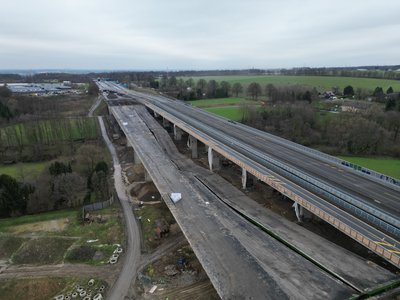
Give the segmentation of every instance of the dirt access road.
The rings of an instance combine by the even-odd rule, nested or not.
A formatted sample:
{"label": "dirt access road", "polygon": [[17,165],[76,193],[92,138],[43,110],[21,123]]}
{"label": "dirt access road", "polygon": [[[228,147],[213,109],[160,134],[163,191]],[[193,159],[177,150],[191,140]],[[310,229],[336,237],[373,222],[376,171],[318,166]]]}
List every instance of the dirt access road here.
{"label": "dirt access road", "polygon": [[102,100],[102,96],[100,95],[99,95],[95,102],[91,107],[89,110],[88,115],[88,117],[93,117],[93,114],[94,112],[100,104]]}
{"label": "dirt access road", "polygon": [[120,267],[116,265],[112,266],[108,265],[103,267],[96,266],[92,266],[77,264],[59,264],[57,265],[31,266],[10,266],[0,271],[0,279],[7,279],[11,278],[18,279],[26,278],[47,276],[58,277],[62,277],[66,276],[88,278],[95,277],[106,281],[110,286],[116,277],[120,270]]}
{"label": "dirt access road", "polygon": [[140,235],[139,228],[137,223],[127,196],[125,191],[126,191],[124,184],[122,180],[121,167],[116,151],[107,134],[102,117],[97,117],[100,125],[103,138],[113,158],[114,172],[114,184],[124,212],[126,229],[127,245],[125,256],[123,263],[123,267],[119,276],[109,293],[108,299],[113,300],[129,299],[131,295],[129,295],[130,287],[136,276],[139,264],[141,254],[140,243]]}

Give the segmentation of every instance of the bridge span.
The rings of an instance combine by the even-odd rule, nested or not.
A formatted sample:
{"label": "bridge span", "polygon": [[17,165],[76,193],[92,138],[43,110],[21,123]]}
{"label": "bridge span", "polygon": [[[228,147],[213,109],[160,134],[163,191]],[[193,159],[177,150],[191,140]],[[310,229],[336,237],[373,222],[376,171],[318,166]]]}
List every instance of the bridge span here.
{"label": "bridge span", "polygon": [[225,157],[232,161],[242,168],[243,185],[245,186],[248,172],[288,197],[304,208],[332,225],[399,268],[400,264],[399,236],[400,192],[396,185],[368,177],[368,174],[354,171],[340,164],[335,164],[333,158],[331,163],[327,163],[326,155],[320,155],[314,151],[305,151],[304,147],[284,140],[241,124],[217,117],[180,101],[156,95],[151,95],[125,89],[118,85],[111,83],[102,83],[109,89],[133,98],[153,111],[155,115],[163,116],[165,123],[170,122],[174,128],[175,136],[179,137],[181,129],[188,133],[193,156],[197,155],[197,139],[209,147],[210,169],[216,153]]}

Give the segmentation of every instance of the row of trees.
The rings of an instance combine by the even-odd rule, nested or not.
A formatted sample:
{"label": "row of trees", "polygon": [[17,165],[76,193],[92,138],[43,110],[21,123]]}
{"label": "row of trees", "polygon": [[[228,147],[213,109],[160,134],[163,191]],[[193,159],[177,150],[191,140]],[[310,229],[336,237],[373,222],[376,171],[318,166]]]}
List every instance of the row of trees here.
{"label": "row of trees", "polygon": [[[185,79],[173,76],[169,77],[165,75],[158,81],[154,79],[152,87],[160,90],[180,99],[187,100],[192,100],[206,98],[222,98],[232,96],[246,95],[256,101],[261,96],[265,96],[273,102],[284,101],[304,100],[310,102],[318,98],[319,94],[315,88],[311,89],[304,86],[297,85],[287,86],[276,86],[272,84],[268,84],[263,87],[259,82],[252,82],[246,88],[239,82],[232,84],[226,81],[219,82],[213,79],[208,80],[201,78],[196,81],[191,78]],[[381,102],[385,100],[386,95],[390,95],[394,92],[392,87],[388,88],[385,93],[381,87],[376,87],[371,95],[371,92],[361,88],[354,89],[350,84],[341,91],[338,87],[331,87],[335,95],[342,95],[345,97],[354,97],[357,99],[364,99],[369,96],[373,96],[376,100]]]}
{"label": "row of trees", "polygon": [[329,76],[352,77],[374,78],[391,79],[400,79],[400,73],[398,70],[400,66],[386,67],[373,67],[365,66],[367,67],[353,68],[301,68],[285,69],[270,71],[267,70],[265,73],[269,74],[286,75],[301,75],[324,76]]}
{"label": "row of trees", "polygon": [[165,75],[158,81],[153,81],[157,83],[152,86],[158,88],[163,91],[167,93],[171,94],[179,99],[186,100],[191,100],[205,98],[223,98],[228,97],[233,95],[237,96],[243,92],[243,87],[240,83],[236,83],[232,84],[226,81],[219,82],[212,79],[208,81],[202,78],[196,81],[191,78],[185,80],[181,78],[177,78],[174,76],[168,77]]}
{"label": "row of trees", "polygon": [[334,154],[375,155],[387,155],[396,157],[400,157],[400,112],[395,110],[385,111],[374,105],[362,112],[356,113],[352,113],[330,114],[322,117],[309,103],[302,101],[303,102],[285,103],[279,102],[274,106],[262,111],[249,107],[243,107],[247,110],[245,123],[251,126],[274,133],[304,145],[315,147]]}
{"label": "row of trees", "polygon": [[222,98],[232,96],[238,97],[240,95],[244,93],[254,100],[258,100],[260,96],[265,95],[269,97],[273,101],[285,100],[289,101],[300,100],[305,100],[311,102],[317,93],[315,90],[311,91],[301,86],[276,87],[272,84],[268,84],[263,88],[259,83],[255,82],[250,83],[245,90],[242,84],[238,82],[232,84],[226,81],[219,82],[213,79],[207,80],[202,78],[195,81],[191,78],[185,80],[181,78],[177,79],[175,76],[169,77],[165,75],[161,79],[157,87],[163,91],[172,94],[180,99],[187,100],[191,100],[205,98]]}

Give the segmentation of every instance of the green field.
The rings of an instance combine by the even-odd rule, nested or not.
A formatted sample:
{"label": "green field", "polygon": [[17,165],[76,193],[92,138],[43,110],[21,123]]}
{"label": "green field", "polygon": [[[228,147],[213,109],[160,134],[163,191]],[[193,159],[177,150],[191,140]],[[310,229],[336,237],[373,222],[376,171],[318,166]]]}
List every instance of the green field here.
{"label": "green field", "polygon": [[243,117],[243,114],[241,106],[242,104],[251,105],[255,107],[260,107],[260,102],[255,101],[242,98],[235,98],[232,97],[228,98],[207,99],[190,101],[192,105],[197,107],[202,108],[207,111],[223,117],[229,119],[237,121],[241,121]]}
{"label": "green field", "polygon": [[234,106],[228,106],[226,107],[215,107],[205,108],[205,110],[212,113],[217,115],[228,119],[237,121],[241,121],[243,116],[242,110],[240,107]]}
{"label": "green field", "polygon": [[24,176],[24,177],[31,178],[36,176],[43,172],[48,166],[50,162],[35,162],[33,163],[19,163],[11,165],[0,165],[0,175],[5,174],[13,177],[16,178]]}
{"label": "green field", "polygon": [[294,85],[304,85],[311,88],[315,87],[320,92],[333,89],[334,86],[342,89],[348,85],[352,85],[354,89],[360,88],[368,90],[373,90],[378,86],[382,87],[385,92],[391,85],[394,91],[400,91],[400,81],[396,80],[377,79],[369,78],[340,77],[324,76],[286,76],[264,75],[258,76],[205,76],[191,77],[196,81],[201,78],[207,80],[226,81],[232,84],[238,82],[239,82],[245,86],[253,82],[257,82],[264,86],[271,83],[277,86]]}
{"label": "green field", "polygon": [[0,146],[12,147],[35,144],[42,144],[49,145],[57,142],[74,140],[79,139],[95,139],[98,134],[98,124],[96,118],[88,118],[83,117],[79,118],[54,119],[42,120],[21,123],[0,128]]}
{"label": "green field", "polygon": [[190,102],[193,106],[200,107],[222,106],[231,105],[240,105],[240,104],[245,102],[248,104],[257,104],[257,102],[255,101],[246,100],[243,98],[218,98],[216,99],[207,99],[191,101]]}
{"label": "green field", "polygon": [[339,156],[339,158],[343,159],[350,162],[367,168],[384,174],[392,177],[400,179],[400,159],[378,158],[353,157],[345,156]]}

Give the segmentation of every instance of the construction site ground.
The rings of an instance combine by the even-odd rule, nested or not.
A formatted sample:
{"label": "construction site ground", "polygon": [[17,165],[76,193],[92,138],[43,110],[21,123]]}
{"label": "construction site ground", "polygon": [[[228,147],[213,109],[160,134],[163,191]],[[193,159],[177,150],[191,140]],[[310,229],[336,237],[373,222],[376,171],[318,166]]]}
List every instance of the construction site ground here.
{"label": "construction site ground", "polygon": [[[41,218],[36,215],[1,223],[2,229],[0,236],[0,299],[48,299],[61,294],[73,293],[75,284],[84,286],[90,279],[94,279],[97,284],[106,286],[103,295],[107,292],[109,286],[113,284],[121,269],[121,263],[112,265],[108,263],[110,257],[116,247],[115,243],[123,243],[123,235],[119,205],[115,204],[111,207],[93,213],[87,217],[93,216],[92,221],[82,222],[78,220],[78,215],[83,213],[79,210],[73,210],[47,213],[42,216],[45,221],[36,221]],[[96,294],[93,286],[92,297]],[[30,219],[36,220],[30,223]],[[89,287],[85,288],[89,291]]]}
{"label": "construction site ground", "polygon": [[[358,243],[326,222],[314,215],[305,211],[302,223],[297,220],[293,206],[293,201],[287,198],[269,186],[248,174],[250,178],[250,183],[244,191],[242,188],[241,178],[242,172],[240,168],[228,160],[223,159],[221,164],[220,169],[213,171],[231,184],[250,198],[265,208],[279,215],[289,221],[301,226],[314,233],[366,259],[396,274],[400,274],[399,270],[382,258]],[[173,139],[173,132],[169,131],[170,136],[180,153],[184,155],[189,159],[199,166],[208,169],[209,165],[206,147],[200,142],[198,142],[198,151],[199,157],[195,159],[191,158],[191,150],[187,146],[187,135],[184,135],[181,141],[177,141]]]}

